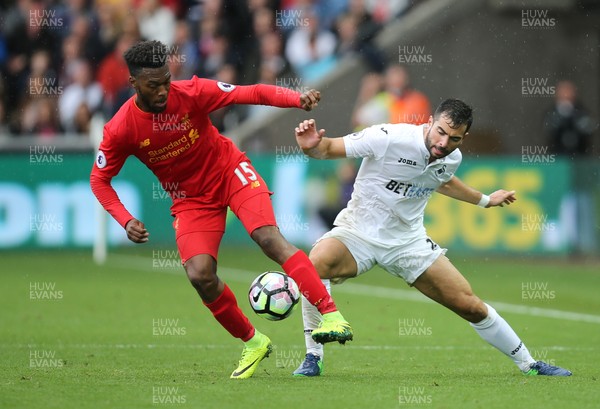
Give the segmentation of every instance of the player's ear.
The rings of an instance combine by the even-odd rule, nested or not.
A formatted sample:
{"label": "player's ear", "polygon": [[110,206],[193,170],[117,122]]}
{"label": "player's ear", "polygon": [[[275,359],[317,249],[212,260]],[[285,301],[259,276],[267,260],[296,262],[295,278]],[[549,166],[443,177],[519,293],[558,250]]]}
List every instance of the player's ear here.
{"label": "player's ear", "polygon": [[136,79],[135,77],[130,75],[128,80],[132,87],[135,88],[136,88]]}

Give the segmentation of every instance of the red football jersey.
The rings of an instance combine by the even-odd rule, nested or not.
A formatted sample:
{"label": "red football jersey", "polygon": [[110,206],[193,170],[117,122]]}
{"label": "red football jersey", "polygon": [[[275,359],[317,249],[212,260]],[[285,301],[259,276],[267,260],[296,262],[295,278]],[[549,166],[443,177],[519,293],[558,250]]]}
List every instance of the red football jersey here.
{"label": "red football jersey", "polygon": [[223,172],[232,170],[245,155],[230,140],[220,134],[209,119],[209,113],[230,104],[257,104],[281,107],[301,107],[300,93],[288,89],[267,85],[236,86],[193,76],[192,80],[172,81],[165,110],[160,113],[147,113],[137,107],[134,96],[128,100],[105,126],[103,137],[90,177],[91,188],[101,204],[123,227],[134,217],[124,207],[110,183],[112,178],[118,174],[128,156],[134,155],[155,174],[163,187],[171,196],[173,203],[171,208],[173,213],[183,209],[197,208],[213,203],[218,191]]}

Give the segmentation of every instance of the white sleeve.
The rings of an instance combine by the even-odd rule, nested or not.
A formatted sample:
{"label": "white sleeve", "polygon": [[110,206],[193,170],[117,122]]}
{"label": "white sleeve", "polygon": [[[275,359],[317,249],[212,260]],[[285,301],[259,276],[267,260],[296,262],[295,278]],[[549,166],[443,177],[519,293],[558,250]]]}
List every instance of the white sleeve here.
{"label": "white sleeve", "polygon": [[350,158],[363,158],[367,157],[376,159],[377,160],[382,158],[387,150],[390,142],[389,131],[386,124],[382,125],[376,125],[366,128],[361,131],[350,134],[343,137],[346,151],[346,156]]}

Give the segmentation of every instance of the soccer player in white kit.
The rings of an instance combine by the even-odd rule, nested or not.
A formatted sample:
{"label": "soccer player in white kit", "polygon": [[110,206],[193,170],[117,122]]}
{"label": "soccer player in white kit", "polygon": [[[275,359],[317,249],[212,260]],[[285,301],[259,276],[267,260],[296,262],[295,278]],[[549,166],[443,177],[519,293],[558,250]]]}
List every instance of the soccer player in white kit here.
{"label": "soccer player in white kit", "polygon": [[[435,192],[486,208],[511,204],[516,200],[515,191],[497,190],[488,196],[465,184],[454,175],[461,162],[462,154],[458,148],[463,142],[473,121],[471,107],[458,99],[447,99],[441,103],[427,123],[422,125],[396,124],[381,124],[338,138],[326,138],[324,129],[318,130],[314,119],[302,121],[295,129],[296,140],[306,155],[316,159],[363,158],[355,183],[351,200],[336,218],[333,229],[321,237],[310,252],[310,258],[330,292],[330,282],[337,283],[366,272],[377,264],[391,274],[400,277],[428,297],[453,311],[469,322],[482,338],[510,358],[524,374],[533,375],[570,376],[570,371],[533,359],[526,346],[503,318],[490,306],[473,294],[470,284],[445,256],[446,249],[442,248],[427,236],[423,221],[425,207],[430,196]],[[307,352],[305,359],[295,372],[294,376],[318,376],[322,373],[323,345],[316,343],[309,335],[322,319],[316,308],[303,300],[302,306]]]}

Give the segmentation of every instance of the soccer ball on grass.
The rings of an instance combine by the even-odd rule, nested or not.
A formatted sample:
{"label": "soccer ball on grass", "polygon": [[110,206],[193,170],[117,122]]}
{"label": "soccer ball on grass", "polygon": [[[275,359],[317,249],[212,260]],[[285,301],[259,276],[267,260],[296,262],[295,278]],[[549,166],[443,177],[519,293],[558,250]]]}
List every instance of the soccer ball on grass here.
{"label": "soccer ball on grass", "polygon": [[287,318],[293,311],[300,298],[300,292],[298,286],[294,280],[284,273],[273,271],[268,271],[258,276],[251,284],[248,296],[250,304],[255,313],[264,318],[273,321],[277,321]]}

